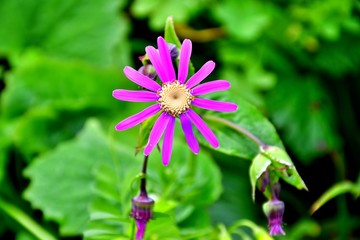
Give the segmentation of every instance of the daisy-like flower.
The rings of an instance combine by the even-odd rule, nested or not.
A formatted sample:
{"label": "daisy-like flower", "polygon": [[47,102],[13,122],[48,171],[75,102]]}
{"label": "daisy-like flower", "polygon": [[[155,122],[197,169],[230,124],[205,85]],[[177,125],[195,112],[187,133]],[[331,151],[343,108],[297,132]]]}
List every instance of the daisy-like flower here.
{"label": "daisy-like flower", "polygon": [[157,38],[158,50],[151,46],[146,47],[146,53],[163,85],[160,85],[155,81],[137,71],[130,67],[124,67],[124,73],[126,78],[148,90],[139,90],[135,91],[118,89],[113,91],[113,97],[119,100],[133,102],[156,102],[156,103],[136,114],[127,118],[116,125],[116,130],[120,131],[128,129],[137,125],[161,111],[161,113],[150,132],[149,140],[144,150],[144,155],[149,155],[157,144],[164,132],[162,148],[162,161],[164,165],[168,164],[171,157],[173,140],[175,123],[176,118],[180,119],[181,124],[188,146],[196,155],[199,151],[199,144],[194,134],[192,127],[194,125],[209,143],[213,147],[217,148],[219,145],[217,138],[208,126],[192,108],[193,106],[209,110],[224,112],[231,112],[237,110],[237,105],[233,103],[199,98],[201,95],[213,92],[227,90],[230,86],[230,82],[223,80],[216,80],[198,85],[213,71],[215,64],[213,61],[208,61],[192,76],[187,81],[192,44],[188,39],[184,40],[180,50],[178,71],[177,78],[176,76],[168,45],[162,37]]}

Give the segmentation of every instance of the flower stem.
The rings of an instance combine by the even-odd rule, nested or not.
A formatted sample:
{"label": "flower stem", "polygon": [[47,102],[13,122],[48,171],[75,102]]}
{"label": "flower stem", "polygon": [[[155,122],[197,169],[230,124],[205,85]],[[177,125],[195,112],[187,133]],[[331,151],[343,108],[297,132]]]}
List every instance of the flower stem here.
{"label": "flower stem", "polygon": [[146,186],[146,177],[147,165],[149,156],[146,156],[145,155],[144,160],[142,168],[142,173],[143,177],[141,178],[140,187],[140,194],[147,195]]}
{"label": "flower stem", "polygon": [[223,118],[215,116],[205,115],[204,118],[214,122],[220,123],[226,126],[231,128],[241,134],[245,136],[251,140],[260,147],[263,146],[267,145],[264,143],[249,131],[239,126],[234,123],[227,120]]}
{"label": "flower stem", "polygon": [[39,239],[53,240],[57,239],[53,236],[43,228],[36,222],[20,209],[12,204],[1,199],[0,200],[0,209],[19,223],[26,229],[35,236]]}

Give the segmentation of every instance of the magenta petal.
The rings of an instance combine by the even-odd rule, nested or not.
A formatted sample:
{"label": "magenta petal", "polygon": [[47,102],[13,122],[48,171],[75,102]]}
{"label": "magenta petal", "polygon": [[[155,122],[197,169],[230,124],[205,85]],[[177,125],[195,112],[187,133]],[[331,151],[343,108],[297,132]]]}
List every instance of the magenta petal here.
{"label": "magenta petal", "polygon": [[163,68],[165,73],[167,77],[167,81],[166,82],[175,80],[175,78],[176,78],[174,69],[171,58],[170,53],[168,46],[166,42],[162,37],[158,37],[157,41],[158,45],[159,53]]}
{"label": "magenta petal", "polygon": [[200,149],[199,146],[199,144],[193,132],[191,121],[189,119],[186,115],[187,114],[180,114],[180,118],[181,124],[186,140],[189,147],[192,151],[193,153],[198,154]]}
{"label": "magenta petal", "polygon": [[186,39],[183,42],[180,52],[179,66],[178,71],[178,81],[182,84],[185,82],[188,74],[189,64],[189,62],[192,50],[192,43],[190,40]]}
{"label": "magenta petal", "polygon": [[155,104],[134,115],[127,118],[122,121],[115,126],[116,130],[120,131],[128,129],[137,125],[145,120],[150,117],[156,114],[161,109],[159,104]]}
{"label": "magenta petal", "polygon": [[159,117],[155,123],[150,133],[150,134],[147,146],[145,148],[144,153],[146,156],[150,154],[154,147],[156,146],[160,139],[171,117],[172,119],[173,117],[165,112],[163,112]]}
{"label": "magenta petal", "polygon": [[216,148],[219,146],[219,143],[216,137],[212,131],[207,125],[200,117],[200,116],[195,113],[192,109],[190,109],[185,113],[187,116],[198,129],[200,132],[209,143],[211,145]]}
{"label": "magenta petal", "polygon": [[188,80],[186,84],[187,88],[191,88],[195,86],[203,80],[213,71],[215,67],[215,63],[212,61],[208,61]]}
{"label": "magenta petal", "polygon": [[226,90],[230,88],[230,84],[228,81],[224,80],[216,80],[214,81],[208,82],[197,86],[191,90],[191,94],[194,96],[197,96],[214,92]]}
{"label": "magenta petal", "polygon": [[119,100],[133,102],[150,102],[158,100],[159,98],[156,93],[147,91],[138,91],[128,90],[116,89],[118,90],[114,90],[112,94],[113,97]]}
{"label": "magenta petal", "polygon": [[136,221],[137,227],[136,236],[136,240],[143,240],[146,228],[146,222],[142,221]]}
{"label": "magenta petal", "polygon": [[224,112],[232,112],[237,110],[238,108],[239,107],[235,104],[230,102],[225,102],[213,100],[197,98],[196,98],[192,101],[192,105],[199,107],[204,109],[217,111]]}
{"label": "magenta petal", "polygon": [[142,74],[136,70],[128,66],[124,68],[124,73],[128,79],[137,84],[149,90],[151,90],[155,92],[159,91],[161,88],[161,86],[153,80],[146,76]]}
{"label": "magenta petal", "polygon": [[162,159],[163,165],[167,166],[169,163],[171,158],[173,141],[174,133],[175,122],[175,118],[173,117],[172,116],[169,120],[164,136],[163,144],[162,149]]}
{"label": "magenta petal", "polygon": [[154,47],[150,46],[149,46],[145,48],[146,53],[148,56],[157,74],[162,82],[168,82],[168,79],[162,64],[162,60],[158,52]]}

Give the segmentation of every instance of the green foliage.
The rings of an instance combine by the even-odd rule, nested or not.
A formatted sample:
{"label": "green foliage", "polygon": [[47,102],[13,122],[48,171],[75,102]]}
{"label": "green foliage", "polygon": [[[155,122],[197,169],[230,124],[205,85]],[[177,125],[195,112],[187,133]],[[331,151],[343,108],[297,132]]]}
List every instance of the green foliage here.
{"label": "green foliage", "polygon": [[[255,157],[259,150],[257,145],[253,142],[245,135],[222,123],[211,117],[212,116],[218,116],[231,122],[250,132],[266,144],[282,147],[282,143],[273,126],[256,108],[247,102],[233,94],[228,94],[228,96],[222,99],[229,101],[234,102],[238,105],[238,110],[233,113],[208,113],[204,117],[208,122],[209,125],[219,139],[220,146],[217,151],[230,155],[239,157],[244,159],[251,160]],[[200,137],[199,137],[205,145],[210,146]]]}
{"label": "green foliage", "polygon": [[0,51],[1,55],[10,56],[15,56],[28,48],[34,48],[39,49],[49,55],[67,59],[77,59],[89,62],[95,64],[107,65],[114,62],[113,53],[116,45],[124,32],[126,22],[117,16],[118,0],[93,1],[89,5],[89,1],[83,0],[79,1],[43,0],[33,0],[24,2],[20,0],[3,0],[0,6],[0,14],[3,20],[0,29]]}
{"label": "green foliage", "polygon": [[353,183],[349,181],[342,181],[344,182],[339,182],[334,185],[321,195],[319,199],[315,201],[311,207],[311,212],[313,213],[323,206],[326,203],[339,195],[346,193],[352,193],[357,199],[360,195],[360,181],[357,182],[359,183]]}
{"label": "green foliage", "polygon": [[31,183],[25,194],[26,199],[32,202],[34,207],[42,209],[47,218],[56,220],[61,226],[61,232],[66,235],[73,235],[81,233],[85,226],[88,218],[84,213],[92,199],[92,194],[91,187],[94,181],[92,174],[93,169],[102,162],[111,160],[112,156],[111,149],[106,143],[106,138],[99,127],[97,122],[90,121],[85,125],[85,129],[78,135],[76,139],[61,144],[52,151],[34,160],[32,164],[25,170],[25,175],[30,178]]}
{"label": "green foliage", "polygon": [[[322,87],[317,82],[310,79],[304,79],[300,81],[289,81],[279,84],[269,98],[269,105],[274,115],[274,122],[281,128],[285,130],[284,138],[289,144],[297,155],[305,163],[310,163],[313,159],[317,157],[340,148],[340,139],[335,127],[334,116],[334,110],[328,95]],[[297,90],[288,95],[286,101],[280,98],[290,89],[295,89]]]}
{"label": "green foliage", "polygon": [[[150,195],[155,200],[154,217],[148,224],[145,239],[273,239],[267,234],[265,218],[260,212],[261,206],[251,201],[264,173],[270,170],[272,180],[282,179],[281,199],[286,204],[284,217],[286,236],[278,239],[358,239],[359,212],[357,206],[360,186],[358,153],[359,139],[359,96],[360,36],[359,3],[351,0],[291,1],[225,0],[221,1],[201,0],[138,0],[134,1],[116,0],[1,0],[0,9],[0,238],[24,240],[62,238],[69,236],[75,239],[134,239],[135,223],[129,216],[132,198],[137,195],[142,159],[142,149],[146,144],[156,116],[125,132],[114,132],[115,123],[145,108],[149,103],[127,103],[112,99],[111,92],[115,89],[137,89],[136,85],[126,79],[121,70],[126,64],[138,69],[140,62],[132,64],[133,60],[142,55],[147,44],[156,42],[156,36],[161,35],[180,49],[183,38],[193,39],[193,52],[189,72],[190,76],[205,62],[212,59],[216,62],[215,71],[205,80],[226,79],[231,83],[231,90],[210,95],[205,98],[235,102],[240,108],[234,113],[216,113],[195,108],[219,139],[220,147],[213,150],[197,131],[197,137],[202,145],[199,155],[192,154],[185,141],[179,122],[176,122],[173,156],[169,166],[163,167],[159,153],[155,148],[148,163],[147,188]],[[295,191],[287,185],[306,190],[305,181],[311,192]],[[307,213],[311,212],[329,210],[327,215]],[[351,193],[355,198],[343,198],[343,193]]]}
{"label": "green foliage", "polygon": [[[159,153],[152,154],[149,160],[148,185],[149,194],[156,196],[155,212],[161,212],[166,214],[155,214],[154,219],[150,221],[146,233],[149,239],[156,238],[164,239],[181,235],[192,236],[199,231],[205,234],[207,229],[211,228],[211,223],[205,220],[209,218],[207,212],[201,209],[217,200],[221,192],[221,175],[219,169],[205,152],[195,158],[185,144],[174,144],[174,157],[171,164],[164,172],[160,161],[161,157]],[[133,178],[139,170],[141,163],[138,156],[136,161],[130,154],[132,150],[117,143],[113,143],[115,149],[120,149],[116,156],[122,156],[106,162],[102,161],[100,165],[95,168],[95,174],[94,196],[89,209],[90,221],[84,234],[87,239],[104,239],[128,236],[133,223],[128,216],[130,212],[130,200],[136,193],[131,190]],[[174,225],[174,221],[182,225],[181,231]],[[169,217],[176,212],[175,219]],[[182,181],[173,181],[176,179],[182,179]]]}

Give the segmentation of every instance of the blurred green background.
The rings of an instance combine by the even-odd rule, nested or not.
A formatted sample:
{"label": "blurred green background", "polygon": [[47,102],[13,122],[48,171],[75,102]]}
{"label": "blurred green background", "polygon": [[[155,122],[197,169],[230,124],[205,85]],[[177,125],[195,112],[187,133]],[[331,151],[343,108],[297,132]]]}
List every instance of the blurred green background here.
{"label": "blurred green background", "polygon": [[[99,231],[115,232],[113,236],[107,235],[103,239],[126,239],[132,228],[132,221],[127,216],[130,210],[130,198],[136,194],[136,183],[130,183],[141,168],[141,157],[133,158],[133,152],[137,142],[138,128],[119,133],[113,129],[117,122],[143,109],[147,105],[120,102],[112,98],[111,93],[115,88],[135,89],[135,85],[123,76],[122,69],[128,65],[138,69],[142,63],[138,60],[147,45],[155,45],[157,36],[163,35],[165,21],[168,16],[173,16],[177,33],[180,39],[188,38],[193,41],[192,61],[196,69],[211,58],[218,66],[208,79],[226,79],[232,83],[231,93],[251,103],[272,122],[309,190],[301,191],[283,183],[281,198],[286,204],[284,219],[288,239],[360,239],[360,214],[359,201],[354,197],[360,193],[359,162],[360,134],[359,124],[360,112],[360,2],[353,0],[291,0],[258,1],[254,0],[134,0],[0,0],[0,238],[22,240],[54,237],[60,239],[98,238]],[[176,218],[160,218],[149,226],[148,233],[155,239],[204,239],[209,233],[213,239],[229,239],[222,230],[241,219],[248,219],[265,229],[267,223],[260,206],[266,199],[257,193],[256,203],[252,202],[248,172],[250,160],[203,149],[195,165],[190,163],[192,156],[185,150],[183,137],[178,137],[170,168],[163,168],[159,157],[154,156],[149,167],[149,187],[157,198],[156,211],[172,213]],[[338,187],[329,196],[338,196],[311,215],[310,210],[315,201],[336,183]],[[105,212],[116,215],[114,223],[99,213]]]}

